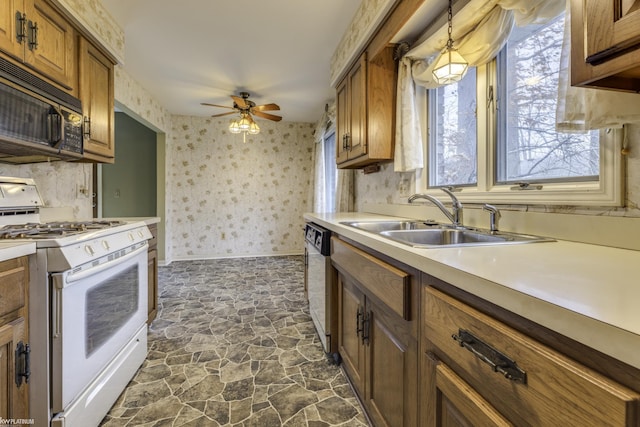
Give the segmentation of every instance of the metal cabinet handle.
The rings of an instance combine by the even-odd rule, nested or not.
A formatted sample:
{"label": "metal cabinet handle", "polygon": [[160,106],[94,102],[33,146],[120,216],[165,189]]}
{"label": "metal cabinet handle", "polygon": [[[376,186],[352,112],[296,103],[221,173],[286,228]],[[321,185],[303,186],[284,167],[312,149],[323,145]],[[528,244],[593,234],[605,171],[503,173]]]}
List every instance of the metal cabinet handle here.
{"label": "metal cabinet handle", "polygon": [[26,33],[26,24],[27,20],[26,18],[26,14],[17,11],[15,16],[16,20],[16,40],[20,45],[27,38]]}
{"label": "metal cabinet handle", "polygon": [[356,317],[356,333],[359,338],[361,332],[363,332],[363,320],[362,322],[363,316],[363,311],[361,307],[359,306],[357,310]]}
{"label": "metal cabinet handle", "polygon": [[91,121],[89,117],[87,116],[86,115],[83,119],[84,134],[86,138],[90,140],[91,138]]}
{"label": "metal cabinet handle", "polygon": [[30,50],[37,50],[38,46],[38,24],[31,21],[30,20],[28,25],[29,29],[28,46]]}
{"label": "metal cabinet handle", "polygon": [[525,384],[527,383],[526,372],[517,366],[516,362],[494,348],[482,341],[466,330],[460,328],[457,334],[453,333],[452,338],[459,343],[460,346],[465,348],[474,354],[478,358],[490,366],[494,372],[498,372],[504,375],[507,379]]}
{"label": "metal cabinet handle", "polygon": [[347,133],[345,136],[346,138],[346,146],[345,148],[350,151],[351,151],[352,148],[351,143],[351,135]]}
{"label": "metal cabinet handle", "polygon": [[370,332],[370,330],[371,312],[366,312],[364,315],[362,325],[362,344],[369,344]]}
{"label": "metal cabinet handle", "polygon": [[21,341],[16,345],[15,356],[15,382],[18,388],[22,385],[23,379],[25,383],[29,383],[30,371],[30,344],[25,344]]}

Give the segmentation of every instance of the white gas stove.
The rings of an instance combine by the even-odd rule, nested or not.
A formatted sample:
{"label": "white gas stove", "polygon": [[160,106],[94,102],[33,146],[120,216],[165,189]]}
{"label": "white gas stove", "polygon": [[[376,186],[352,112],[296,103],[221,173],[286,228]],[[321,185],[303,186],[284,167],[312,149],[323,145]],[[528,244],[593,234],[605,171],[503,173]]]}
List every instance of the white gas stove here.
{"label": "white gas stove", "polygon": [[98,220],[40,223],[39,209],[43,204],[34,181],[30,179],[0,177],[0,241],[28,241],[36,244],[35,262],[30,263],[29,315],[31,356],[30,401],[31,415],[37,426],[85,427],[99,423],[146,357],[147,279],[147,240],[152,237],[146,225],[140,221]]}

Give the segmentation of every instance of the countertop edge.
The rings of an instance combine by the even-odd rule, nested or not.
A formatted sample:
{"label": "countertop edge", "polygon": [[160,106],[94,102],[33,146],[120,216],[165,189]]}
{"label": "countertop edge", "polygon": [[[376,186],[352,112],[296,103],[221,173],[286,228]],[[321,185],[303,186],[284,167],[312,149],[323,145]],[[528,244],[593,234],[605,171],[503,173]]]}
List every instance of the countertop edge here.
{"label": "countertop edge", "polygon": [[6,243],[2,242],[0,245],[0,262],[33,254],[36,252],[36,244],[32,242],[10,243]]}
{"label": "countertop edge", "polygon": [[[568,300],[565,306],[555,301],[546,301],[538,295],[517,288],[508,283],[499,283],[462,270],[429,256],[428,252],[421,253],[401,244],[393,242],[373,234],[340,224],[340,222],[352,220],[383,220],[400,218],[383,215],[364,213],[348,213],[326,214],[304,213],[304,219],[318,224],[340,235],[357,242],[428,274],[534,322],[630,365],[640,369],[640,354],[633,349],[640,348],[640,335],[630,330],[608,323],[606,319],[599,319],[579,312],[572,308]],[[573,245],[591,245],[571,243]]]}

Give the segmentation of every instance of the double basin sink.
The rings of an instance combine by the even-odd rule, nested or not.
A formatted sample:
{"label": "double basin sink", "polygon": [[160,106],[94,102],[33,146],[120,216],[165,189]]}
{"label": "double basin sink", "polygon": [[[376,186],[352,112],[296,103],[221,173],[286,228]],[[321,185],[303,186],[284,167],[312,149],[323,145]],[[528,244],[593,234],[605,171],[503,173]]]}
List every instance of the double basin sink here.
{"label": "double basin sink", "polygon": [[364,231],[377,234],[388,239],[414,247],[426,248],[447,247],[479,246],[532,243],[555,241],[552,239],[536,236],[471,228],[455,228],[449,225],[437,223],[406,220],[396,221],[349,221],[340,223]]}

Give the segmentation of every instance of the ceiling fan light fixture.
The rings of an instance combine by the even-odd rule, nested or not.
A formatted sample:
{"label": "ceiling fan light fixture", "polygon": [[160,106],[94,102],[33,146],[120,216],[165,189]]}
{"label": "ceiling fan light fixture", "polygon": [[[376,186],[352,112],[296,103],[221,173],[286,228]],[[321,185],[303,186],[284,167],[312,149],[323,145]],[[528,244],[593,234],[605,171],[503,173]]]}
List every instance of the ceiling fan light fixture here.
{"label": "ceiling fan light fixture", "polygon": [[252,122],[249,128],[248,133],[254,135],[258,134],[260,132],[260,128],[259,127],[255,121],[252,121]]}
{"label": "ceiling fan light fixture", "polygon": [[251,124],[253,121],[247,114],[243,114],[242,118],[238,121],[238,126],[241,131],[249,131]]}
{"label": "ceiling fan light fixture", "polygon": [[237,134],[241,132],[243,130],[241,130],[239,125],[239,121],[235,119],[233,119],[230,123],[229,127],[229,131],[234,134]]}
{"label": "ceiling fan light fixture", "polygon": [[452,21],[453,17],[452,8],[452,0],[449,0],[448,13],[448,39],[446,47],[437,59],[432,73],[437,83],[443,85],[453,83],[461,80],[466,74],[468,67],[468,63],[457,50],[453,48],[452,29]]}

